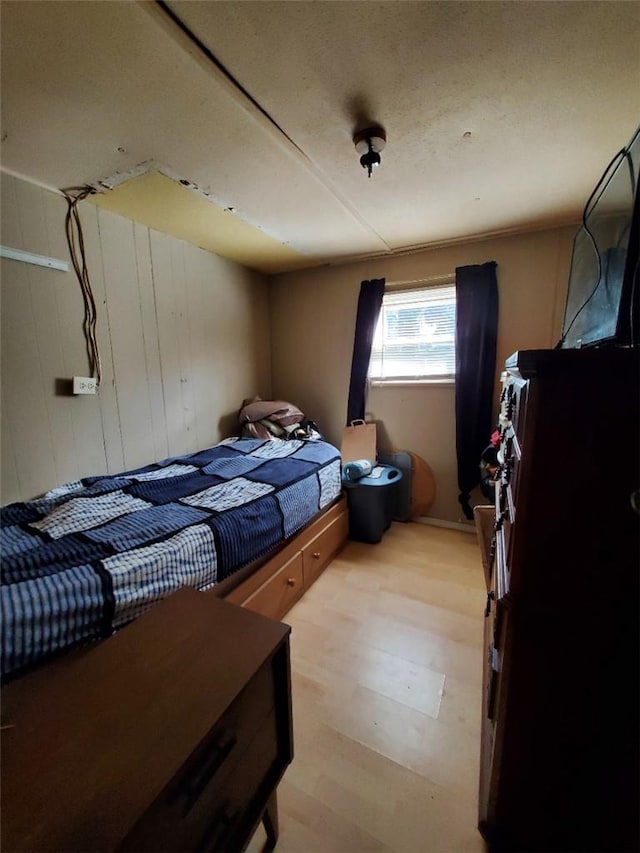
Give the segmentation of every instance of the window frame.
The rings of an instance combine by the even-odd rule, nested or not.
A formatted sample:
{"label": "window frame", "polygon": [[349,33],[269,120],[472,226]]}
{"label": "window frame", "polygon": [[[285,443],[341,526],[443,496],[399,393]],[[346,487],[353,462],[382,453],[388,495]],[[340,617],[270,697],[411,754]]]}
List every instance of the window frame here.
{"label": "window frame", "polygon": [[[372,347],[367,378],[368,384],[372,387],[434,386],[455,386],[455,362],[453,373],[435,374],[427,376],[403,377],[396,376],[388,377],[381,377],[371,376],[370,372],[375,346],[375,342]],[[383,307],[386,296],[391,294],[416,292],[421,293],[431,289],[454,288],[454,305],[456,305],[455,298],[455,274],[451,274],[432,279],[417,280],[410,282],[387,282],[383,299]],[[454,321],[454,335],[455,333],[455,319]],[[380,315],[382,318],[382,307]]]}

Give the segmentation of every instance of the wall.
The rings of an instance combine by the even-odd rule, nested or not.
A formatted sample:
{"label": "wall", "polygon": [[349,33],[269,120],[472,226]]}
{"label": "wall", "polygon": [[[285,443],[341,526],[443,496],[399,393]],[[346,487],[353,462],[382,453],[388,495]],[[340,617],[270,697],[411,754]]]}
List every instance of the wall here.
{"label": "wall", "polygon": [[[320,425],[328,439],[339,445],[346,411],[357,301],[361,279],[384,276],[390,282],[435,277],[453,273],[457,266],[495,260],[498,264],[500,311],[498,345],[498,366],[516,349],[547,348],[555,344],[560,334],[574,228],[565,228],[449,246],[420,253],[286,274],[272,279],[271,299],[273,394],[296,403]],[[373,387],[369,394],[367,409],[377,421],[383,444],[414,451],[427,460],[436,477],[437,497],[429,514],[433,517],[456,522],[462,519],[458,503],[455,446],[454,385],[406,385],[392,388]],[[498,392],[499,367],[496,376],[496,412]]]}
{"label": "wall", "polygon": [[[32,497],[57,485],[87,475],[119,471],[207,446],[234,431],[235,415],[244,398],[257,393],[268,398],[271,390],[268,290],[265,278],[234,263],[85,203],[80,206],[91,278],[98,309],[98,335],[104,376],[98,396],[69,397],[67,381],[74,375],[88,375],[88,363],[82,330],[83,308],[80,287],[73,272],[65,273],[2,259],[2,503]],[[69,256],[64,233],[65,201],[61,196],[10,176],[2,175],[2,244],[67,260]]]}

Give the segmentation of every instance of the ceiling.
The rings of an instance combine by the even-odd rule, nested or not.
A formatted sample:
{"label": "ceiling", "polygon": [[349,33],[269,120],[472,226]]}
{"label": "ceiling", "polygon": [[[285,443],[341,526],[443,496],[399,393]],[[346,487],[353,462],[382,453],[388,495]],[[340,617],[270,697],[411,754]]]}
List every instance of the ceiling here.
{"label": "ceiling", "polygon": [[[96,203],[267,273],[356,258],[406,252],[451,241],[541,228],[575,221],[610,157],[628,142],[640,120],[640,3],[630,2],[414,2],[403,0],[194,2],[74,2],[2,0],[2,168],[55,188],[90,184],[101,190]],[[353,133],[374,122],[384,126],[388,140],[381,166],[369,180],[352,143]]]}

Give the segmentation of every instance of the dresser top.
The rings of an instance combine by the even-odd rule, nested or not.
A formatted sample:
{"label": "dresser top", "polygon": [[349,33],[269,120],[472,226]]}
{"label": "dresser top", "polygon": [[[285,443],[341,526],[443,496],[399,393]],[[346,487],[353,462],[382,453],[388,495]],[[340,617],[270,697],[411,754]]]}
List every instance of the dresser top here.
{"label": "dresser top", "polygon": [[608,371],[620,369],[638,370],[639,358],[639,350],[620,347],[593,347],[581,349],[571,349],[521,350],[514,353],[506,360],[505,365],[508,372],[518,374],[526,379],[541,375],[550,375],[556,373],[602,371]]}

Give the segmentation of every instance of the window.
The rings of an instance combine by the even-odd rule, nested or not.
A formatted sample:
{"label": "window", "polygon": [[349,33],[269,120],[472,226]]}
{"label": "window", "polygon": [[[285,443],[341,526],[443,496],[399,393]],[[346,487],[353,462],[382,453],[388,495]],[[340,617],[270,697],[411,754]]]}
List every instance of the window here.
{"label": "window", "polygon": [[385,293],[378,323],[374,337],[369,369],[369,378],[373,380],[452,380],[455,376],[455,351],[456,295],[455,284],[447,284],[406,291],[390,291]]}

